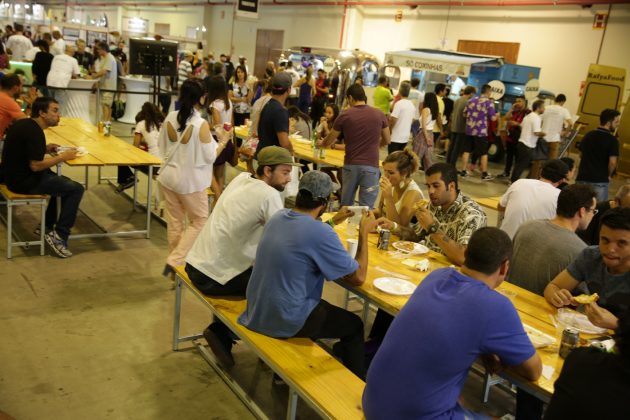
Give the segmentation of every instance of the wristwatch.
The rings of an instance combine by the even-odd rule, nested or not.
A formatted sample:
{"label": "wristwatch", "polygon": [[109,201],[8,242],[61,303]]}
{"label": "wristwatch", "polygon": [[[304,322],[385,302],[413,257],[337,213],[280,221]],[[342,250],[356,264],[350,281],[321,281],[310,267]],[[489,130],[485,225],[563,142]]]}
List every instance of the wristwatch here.
{"label": "wristwatch", "polygon": [[429,235],[432,234],[436,233],[439,229],[439,223],[437,222],[433,222],[432,224],[428,226],[427,231]]}

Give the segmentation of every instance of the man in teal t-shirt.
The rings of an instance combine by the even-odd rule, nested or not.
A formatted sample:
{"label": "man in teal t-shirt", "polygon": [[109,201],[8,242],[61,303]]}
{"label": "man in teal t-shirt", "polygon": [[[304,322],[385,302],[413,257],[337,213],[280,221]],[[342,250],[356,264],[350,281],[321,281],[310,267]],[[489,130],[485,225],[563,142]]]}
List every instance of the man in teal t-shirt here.
{"label": "man in teal t-shirt", "polygon": [[388,86],[388,80],[386,76],[380,76],[378,80],[378,85],[376,88],[373,96],[374,106],[382,111],[387,116],[390,112],[390,104],[394,98]]}

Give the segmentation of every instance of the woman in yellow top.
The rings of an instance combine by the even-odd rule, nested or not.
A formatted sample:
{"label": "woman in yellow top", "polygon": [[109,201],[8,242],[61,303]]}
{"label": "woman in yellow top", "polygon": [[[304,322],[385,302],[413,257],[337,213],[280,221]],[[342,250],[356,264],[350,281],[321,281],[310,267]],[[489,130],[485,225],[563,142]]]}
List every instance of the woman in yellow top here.
{"label": "woman in yellow top", "polygon": [[407,147],[406,149],[389,154],[383,162],[383,170],[384,174],[380,179],[381,198],[378,206],[374,213],[377,218],[384,216],[393,221],[403,226],[409,225],[414,214],[414,205],[420,200],[424,198],[424,196],[418,185],[410,176],[418,170],[419,162],[417,155]]}

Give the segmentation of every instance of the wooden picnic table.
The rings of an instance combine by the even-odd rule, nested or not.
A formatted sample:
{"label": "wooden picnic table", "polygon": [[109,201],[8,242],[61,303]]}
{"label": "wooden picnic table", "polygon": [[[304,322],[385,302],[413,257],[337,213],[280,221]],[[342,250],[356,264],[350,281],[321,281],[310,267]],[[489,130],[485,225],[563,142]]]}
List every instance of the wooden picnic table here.
{"label": "wooden picnic table", "polygon": [[473,198],[473,200],[483,207],[494,210],[498,210],[498,205],[502,196],[492,196],[490,197],[481,197]]}

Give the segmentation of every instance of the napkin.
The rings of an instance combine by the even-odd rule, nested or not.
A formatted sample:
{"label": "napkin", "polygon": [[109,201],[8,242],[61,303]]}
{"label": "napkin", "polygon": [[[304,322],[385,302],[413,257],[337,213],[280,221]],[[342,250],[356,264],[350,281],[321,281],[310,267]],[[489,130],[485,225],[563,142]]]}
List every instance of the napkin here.
{"label": "napkin", "polygon": [[542,375],[544,378],[548,380],[551,379],[555,371],[555,368],[551,366],[543,364]]}

